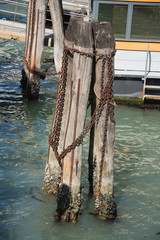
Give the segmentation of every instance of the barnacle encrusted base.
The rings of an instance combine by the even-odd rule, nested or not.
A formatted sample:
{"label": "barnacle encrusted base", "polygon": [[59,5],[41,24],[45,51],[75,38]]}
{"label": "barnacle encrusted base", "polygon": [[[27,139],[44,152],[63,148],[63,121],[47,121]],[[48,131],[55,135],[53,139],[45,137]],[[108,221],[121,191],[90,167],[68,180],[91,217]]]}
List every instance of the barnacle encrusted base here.
{"label": "barnacle encrusted base", "polygon": [[101,193],[100,196],[96,198],[95,203],[95,214],[99,216],[100,218],[105,219],[115,219],[117,215],[117,208],[113,195],[109,196],[103,196]]}
{"label": "barnacle encrusted base", "polygon": [[42,190],[50,195],[57,195],[58,193],[59,188],[61,180],[60,174],[54,175],[56,174],[50,174],[49,169],[49,168],[50,167],[46,166],[44,179],[43,181],[43,185]]}

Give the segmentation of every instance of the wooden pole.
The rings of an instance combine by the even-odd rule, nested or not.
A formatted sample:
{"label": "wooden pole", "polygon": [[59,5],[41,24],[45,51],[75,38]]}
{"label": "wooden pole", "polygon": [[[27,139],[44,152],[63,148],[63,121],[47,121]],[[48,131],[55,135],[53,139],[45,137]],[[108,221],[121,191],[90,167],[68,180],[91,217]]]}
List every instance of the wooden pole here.
{"label": "wooden pole", "polygon": [[[103,110],[99,120],[95,125],[94,130],[93,157],[92,161],[89,160],[91,170],[92,168],[93,178],[93,190],[96,197],[95,208],[95,212],[102,218],[112,218],[112,219],[116,217],[116,205],[114,199],[114,175],[113,171],[114,167],[114,131],[115,125],[114,121],[113,104],[113,94],[112,96],[113,88],[112,84],[113,82],[113,55],[110,61],[109,58],[109,54],[114,51],[115,47],[114,37],[112,33],[110,23],[104,22],[99,24],[93,29],[97,32],[95,35],[95,41],[97,54],[96,61],[95,73],[94,98],[96,98],[96,106],[98,105],[103,94],[106,85],[108,89],[106,93],[107,103]],[[107,57],[103,57],[106,53]]]}
{"label": "wooden pole", "polygon": [[40,75],[34,72],[40,72],[41,60],[44,42],[45,28],[45,22],[46,4],[46,0],[30,0],[29,3],[28,8],[27,19],[26,36],[25,43],[24,64],[24,68],[22,72],[22,77],[21,84],[23,91],[25,97],[29,99],[37,99],[38,97],[40,85],[39,81],[40,79]]}
{"label": "wooden pole", "polygon": [[[91,79],[92,75],[92,64],[93,58],[79,53],[77,52],[73,52],[73,58],[72,69],[70,68],[68,72],[68,76],[67,80],[69,84],[70,91],[66,92],[66,95],[64,107],[64,112],[62,128],[62,134],[63,132],[65,137],[64,148],[73,143],[83,130],[85,121],[87,107],[90,88]],[[82,144],[74,149],[70,152],[64,157],[62,167],[61,186],[58,195],[57,202],[57,206],[56,219],[63,221],[70,221],[74,222],[76,219],[80,208],[81,202],[81,176],[82,154]],[[82,20],[78,19],[71,19],[67,31],[65,38],[65,43],[67,47],[73,45],[74,49],[75,49],[81,52],[93,53],[93,44],[91,22],[86,22]],[[69,71],[73,71],[70,74]],[[67,109],[67,115],[65,109]]]}

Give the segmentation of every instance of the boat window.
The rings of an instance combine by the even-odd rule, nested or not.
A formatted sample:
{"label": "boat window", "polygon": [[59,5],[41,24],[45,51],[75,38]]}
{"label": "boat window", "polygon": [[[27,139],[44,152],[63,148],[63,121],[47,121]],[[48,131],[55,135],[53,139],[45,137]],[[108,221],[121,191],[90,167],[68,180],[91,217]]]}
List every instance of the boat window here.
{"label": "boat window", "polygon": [[99,11],[98,20],[101,21],[106,21],[111,22],[112,28],[113,34],[114,32],[115,37],[122,38],[126,37],[125,36],[126,29],[127,15],[128,6],[126,5],[108,4],[99,4]]}
{"label": "boat window", "polygon": [[146,39],[160,39],[160,7],[158,6],[142,6],[134,5],[133,10],[132,24],[131,33],[131,38]]}

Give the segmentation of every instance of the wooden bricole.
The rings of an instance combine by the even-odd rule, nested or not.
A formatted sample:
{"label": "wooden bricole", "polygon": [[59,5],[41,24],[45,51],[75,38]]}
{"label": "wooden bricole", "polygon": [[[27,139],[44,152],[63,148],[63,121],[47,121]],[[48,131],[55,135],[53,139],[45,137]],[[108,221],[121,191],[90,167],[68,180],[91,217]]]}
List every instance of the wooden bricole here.
{"label": "wooden bricole", "polygon": [[[110,24],[105,22],[100,23],[89,20],[84,17],[75,17],[70,20],[67,30],[64,35],[62,20],[60,1],[55,1],[57,5],[51,0],[50,3],[50,9],[54,27],[54,50],[55,64],[56,68],[59,73],[58,78],[57,94],[52,126],[49,141],[49,146],[44,178],[43,185],[43,190],[50,194],[57,195],[57,208],[55,216],[57,220],[75,222],[81,207],[82,202],[81,181],[82,157],[82,143],[86,133],[90,131],[89,168],[89,176],[90,190],[96,196],[95,207],[95,214],[105,219],[109,218],[114,219],[116,215],[116,205],[114,199],[113,187],[114,183],[113,178],[114,144],[114,126],[113,85],[113,79],[114,71],[113,60],[115,52],[114,47],[114,37],[111,31]],[[36,20],[37,24],[34,31],[30,29],[31,36],[28,36],[26,44],[25,57],[26,61],[30,68],[25,69],[26,74],[32,83],[32,74],[35,82],[37,73],[41,57],[41,53],[36,53],[37,46],[40,46],[38,35],[38,20],[41,16],[38,14]],[[91,119],[85,128],[85,122],[88,103],[89,98],[91,105]],[[58,8],[57,19],[53,14]],[[30,72],[35,68],[35,74]],[[37,61],[38,66],[33,64]],[[32,35],[33,31],[35,34],[34,38]],[[32,0],[29,4],[33,5]],[[33,60],[31,57],[33,51]],[[34,11],[35,7],[31,6]],[[31,48],[27,46],[31,44]]]}
{"label": "wooden bricole", "polygon": [[[56,130],[59,126],[55,126],[50,144],[56,153],[51,161],[61,161],[61,180],[57,185],[56,189],[59,189],[58,193],[56,219],[63,221],[75,221],[80,209],[82,196],[81,189],[82,144],[83,136],[92,128],[91,142],[89,160],[89,173],[93,186],[93,192],[96,197],[95,208],[96,214],[103,218],[115,218],[116,214],[116,205],[114,201],[113,186],[113,164],[114,142],[114,121],[112,85],[113,83],[113,67],[114,45],[114,38],[111,32],[110,24],[106,23],[98,24],[100,23],[86,22],[82,19],[75,18],[70,21],[65,37],[64,47],[64,51],[68,51],[68,58],[66,67],[67,71],[67,76],[64,92],[65,90],[64,104],[57,101],[57,105],[62,104],[63,109],[61,114],[62,118],[60,129],[57,152],[54,146],[54,141]],[[84,126],[89,96],[91,91],[93,93],[90,96],[93,114],[85,129]],[[94,29],[93,24],[99,25]],[[93,35],[95,29],[97,29],[97,33]],[[53,126],[56,122],[60,121],[53,121]],[[54,168],[53,175],[56,171]]]}

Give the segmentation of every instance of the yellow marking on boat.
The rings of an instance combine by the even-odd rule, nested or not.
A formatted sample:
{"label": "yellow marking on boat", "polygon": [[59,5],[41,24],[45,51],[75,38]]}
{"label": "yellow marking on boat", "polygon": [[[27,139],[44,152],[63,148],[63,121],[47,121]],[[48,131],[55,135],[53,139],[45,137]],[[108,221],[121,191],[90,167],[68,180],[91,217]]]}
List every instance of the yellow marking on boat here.
{"label": "yellow marking on boat", "polygon": [[[116,42],[115,46],[116,50],[126,50],[141,51],[147,51],[147,48],[148,42],[128,41],[130,42],[124,41],[116,41]],[[159,43],[151,42],[149,44],[149,51],[154,51],[159,52],[160,50],[160,41]]]}

